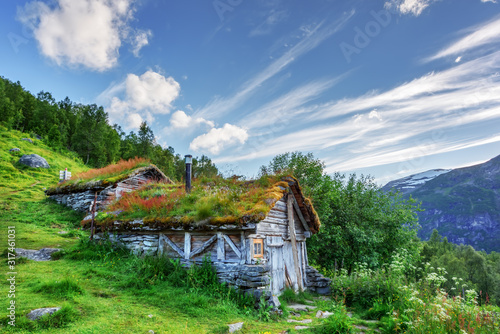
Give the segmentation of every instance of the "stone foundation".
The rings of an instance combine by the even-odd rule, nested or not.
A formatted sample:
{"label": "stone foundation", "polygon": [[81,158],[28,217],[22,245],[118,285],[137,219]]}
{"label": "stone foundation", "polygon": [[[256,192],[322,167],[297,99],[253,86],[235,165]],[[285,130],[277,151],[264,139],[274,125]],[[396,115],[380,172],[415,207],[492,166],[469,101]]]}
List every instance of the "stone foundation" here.
{"label": "stone foundation", "polygon": [[[95,198],[95,192],[91,190],[87,190],[87,191],[75,193],[50,195],[49,197],[57,202],[57,203],[66,205],[77,211],[86,212],[90,212],[91,206]],[[114,190],[110,187],[100,192],[97,197],[97,204],[96,211],[103,209],[107,204],[113,200],[115,194]]]}
{"label": "stone foundation", "polygon": [[327,295],[331,293],[331,288],[330,286],[331,282],[330,278],[325,277],[321,274],[314,268],[310,266],[306,266],[306,271],[308,286],[307,284],[307,289],[314,292],[319,293],[317,294]]}

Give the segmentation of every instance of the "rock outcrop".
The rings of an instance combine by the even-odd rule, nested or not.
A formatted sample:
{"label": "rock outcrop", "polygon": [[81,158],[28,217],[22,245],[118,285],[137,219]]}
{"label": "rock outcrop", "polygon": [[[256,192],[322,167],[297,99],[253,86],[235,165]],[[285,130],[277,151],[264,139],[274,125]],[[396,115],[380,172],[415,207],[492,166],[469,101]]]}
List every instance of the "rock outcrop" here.
{"label": "rock outcrop", "polygon": [[58,307],[54,307],[50,308],[41,308],[33,310],[28,314],[27,313],[27,317],[31,320],[37,320],[43,316],[47,314],[52,314],[60,310],[62,308]]}
{"label": "rock outcrop", "polygon": [[31,154],[29,155],[23,155],[18,162],[21,164],[34,168],[50,168],[50,166],[44,158],[36,154]]}

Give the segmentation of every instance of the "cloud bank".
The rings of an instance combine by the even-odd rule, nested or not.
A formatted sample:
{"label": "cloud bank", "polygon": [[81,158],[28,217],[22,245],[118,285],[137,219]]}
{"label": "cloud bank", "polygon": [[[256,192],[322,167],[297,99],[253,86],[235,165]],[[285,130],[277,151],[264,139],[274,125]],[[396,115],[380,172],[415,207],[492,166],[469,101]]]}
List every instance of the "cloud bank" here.
{"label": "cloud bank", "polygon": [[117,66],[120,48],[125,40],[131,42],[134,55],[138,55],[141,48],[147,44],[151,33],[143,30],[136,31],[129,25],[134,13],[133,0],[57,0],[52,7],[41,1],[28,2],[23,8],[19,8],[17,17],[20,22],[33,31],[33,35],[37,42],[41,53],[59,65],[66,65],[72,67],[82,66],[88,69],[96,71],[104,71]]}

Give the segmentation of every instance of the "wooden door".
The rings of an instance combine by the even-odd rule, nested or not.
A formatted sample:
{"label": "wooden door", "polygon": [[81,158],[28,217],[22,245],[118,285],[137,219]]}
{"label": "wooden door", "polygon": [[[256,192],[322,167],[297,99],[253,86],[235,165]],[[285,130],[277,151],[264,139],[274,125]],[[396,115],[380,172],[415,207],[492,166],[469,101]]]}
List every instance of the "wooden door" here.
{"label": "wooden door", "polygon": [[271,267],[271,290],[274,295],[279,295],[286,285],[285,269],[284,256],[283,245],[283,241],[282,237],[278,237],[268,236],[266,239],[267,247],[269,258],[269,263]]}
{"label": "wooden door", "polygon": [[284,242],[283,251],[283,256],[285,267],[285,272],[286,278],[288,278],[291,284],[290,287],[294,289],[296,291],[298,291],[298,284],[294,261],[293,256],[292,244],[289,240]]}

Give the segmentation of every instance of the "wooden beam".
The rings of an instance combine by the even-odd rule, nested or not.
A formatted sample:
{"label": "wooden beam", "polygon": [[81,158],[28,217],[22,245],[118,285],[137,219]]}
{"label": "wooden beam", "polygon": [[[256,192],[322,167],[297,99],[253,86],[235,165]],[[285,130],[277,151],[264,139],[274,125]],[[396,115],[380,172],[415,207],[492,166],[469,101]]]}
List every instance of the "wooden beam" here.
{"label": "wooden beam", "polygon": [[163,240],[175,251],[183,258],[184,258],[184,251],[182,250],[173,242],[165,235],[161,235],[160,239],[162,236],[163,238]]}
{"label": "wooden beam", "polygon": [[191,247],[191,236],[189,232],[185,232],[184,245],[184,257],[187,261],[190,257]]}
{"label": "wooden beam", "polygon": [[297,280],[299,290],[303,292],[303,283],[298,256],[297,246],[296,241],[295,228],[293,210],[293,193],[288,194],[287,204],[289,231],[291,241],[294,264]]}
{"label": "wooden beam", "polygon": [[222,233],[221,232],[217,232],[217,258],[220,262],[221,261],[225,260],[225,251],[224,238]]}
{"label": "wooden beam", "polygon": [[240,258],[240,264],[245,264],[246,262],[247,248],[246,250],[245,234],[242,230],[240,234],[241,235],[240,240],[240,248],[242,256]]}
{"label": "wooden beam", "polygon": [[291,195],[292,199],[293,206],[304,228],[307,232],[311,232],[309,226],[305,220],[296,199],[294,195],[293,194]]}
{"label": "wooden beam", "polygon": [[210,247],[213,242],[217,239],[217,235],[213,235],[209,240],[204,243],[203,244],[202,246],[190,253],[190,258],[192,258],[202,253],[209,247]]}
{"label": "wooden beam", "polygon": [[241,259],[241,253],[240,251],[233,242],[230,238],[230,237],[224,234],[223,235],[223,236],[225,240],[231,248],[236,254],[238,257],[239,258]]}

